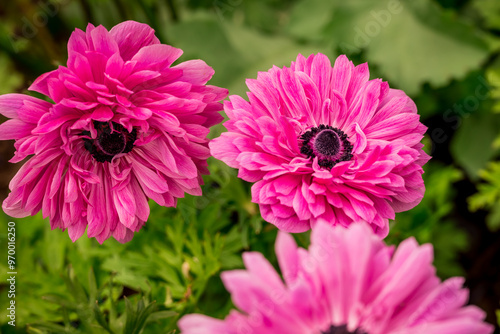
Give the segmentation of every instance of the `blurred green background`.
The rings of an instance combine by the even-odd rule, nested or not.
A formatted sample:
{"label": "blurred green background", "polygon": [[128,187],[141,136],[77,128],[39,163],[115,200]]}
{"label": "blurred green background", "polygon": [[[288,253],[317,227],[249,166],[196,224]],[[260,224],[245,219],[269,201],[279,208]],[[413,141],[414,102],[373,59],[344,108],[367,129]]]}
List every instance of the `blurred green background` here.
{"label": "blurred green background", "polygon": [[[496,312],[500,305],[500,0],[289,0],[16,0],[0,1],[0,94],[12,92],[27,93],[26,89],[37,76],[66,62],[66,42],[74,28],[85,29],[88,21],[109,28],[122,21],[132,19],[152,25],[161,41],[183,49],[182,60],[201,58],[216,70],[211,84],[229,88],[231,94],[245,94],[244,80],[272,67],[288,65],[298,54],[325,53],[332,61],[343,52],[356,63],[369,62],[372,78],[381,77],[393,87],[405,90],[416,101],[422,121],[430,128],[424,141],[433,160],[425,166],[426,194],[421,204],[409,212],[398,214],[387,241],[393,245],[413,234],[421,243],[432,242],[435,249],[435,264],[440,278],[463,274],[471,291],[471,302],[486,310],[489,322],[497,323]],[[250,202],[250,185],[238,179],[235,171],[211,158],[209,162],[212,175],[205,177],[204,197],[180,199],[177,209],[159,207],[153,203],[149,221],[130,243],[123,245],[109,239],[102,245],[84,237],[73,244],[61,230],[51,231],[48,223],[39,216],[13,220],[0,212],[0,273],[7,273],[7,221],[15,221],[17,239],[16,328],[7,324],[7,283],[3,275],[0,284],[0,333],[174,333],[176,320],[185,313],[198,312],[223,318],[233,305],[219,278],[219,271],[242,267],[241,251],[257,250],[275,263],[273,248],[276,229],[260,219],[257,206]],[[13,142],[0,142],[0,200],[8,194],[8,183],[20,166],[8,163],[13,154]],[[295,235],[300,245],[307,246],[309,237],[307,233]],[[219,125],[213,133],[224,131]]]}

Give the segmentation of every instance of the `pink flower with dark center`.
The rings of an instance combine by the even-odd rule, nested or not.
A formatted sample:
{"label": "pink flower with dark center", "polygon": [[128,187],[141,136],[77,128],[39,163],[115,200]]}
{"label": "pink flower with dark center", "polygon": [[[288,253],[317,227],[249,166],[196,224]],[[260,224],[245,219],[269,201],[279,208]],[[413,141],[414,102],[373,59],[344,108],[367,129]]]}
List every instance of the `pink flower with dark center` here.
{"label": "pink flower with dark center", "polygon": [[259,72],[256,80],[247,79],[249,102],[238,96],[231,96],[224,106],[229,119],[224,125],[229,131],[209,143],[212,154],[232,167],[239,169],[239,177],[254,184],[252,188],[253,202],[258,203],[264,219],[286,232],[304,232],[319,222],[347,226],[353,222],[362,221],[370,223],[374,231],[381,236],[387,236],[390,219],[395,219],[395,213],[411,209],[421,201],[425,190],[422,178],[423,166],[430,158],[422,149],[421,142],[427,127],[420,123],[415,104],[403,91],[388,88],[388,84],[379,79],[370,80],[367,64],[355,66],[344,56],[338,57],[333,68],[326,55],[318,54],[305,58],[300,54],[290,68],[273,68],[266,72]]}
{"label": "pink flower with dark center", "polygon": [[178,323],[182,334],[471,334],[492,334],[494,327],[483,322],[486,313],[474,306],[466,306],[469,290],[462,288],[464,280],[457,277],[441,282],[432,264],[433,252],[431,244],[419,246],[413,237],[403,241],[395,251],[393,246],[386,246],[382,240],[371,231],[367,224],[352,224],[347,228],[335,227],[320,222],[311,233],[311,244],[308,250],[297,247],[293,237],[280,231],[276,243],[276,253],[284,282],[274,268],[259,252],[244,253],[243,258],[247,270],[235,270],[222,273],[222,281],[231,294],[233,302],[242,312],[233,310],[223,321],[198,314],[186,315]]}
{"label": "pink flower with dark center", "polygon": [[0,113],[12,119],[0,125],[0,140],[15,139],[16,152],[12,162],[18,162],[32,155],[9,184],[11,192],[3,204],[4,211],[14,217],[22,217],[42,211],[44,217],[50,217],[51,228],[67,229],[72,240],[76,240],[87,230],[88,237],[95,237],[100,243],[112,236],[120,242],[126,242],[144,225],[149,215],[148,198],[164,206],[176,206],[176,199],[186,194],[201,195],[202,174],[208,174],[206,159],[210,156],[207,135],[211,126],[221,122],[222,118],[218,113],[222,108],[220,101],[227,96],[227,89],[206,85],[215,71],[201,60],[193,60],[170,66],[182,54],[182,50],[160,43],[148,25],[130,21],[114,26],[109,32],[102,26],[95,27],[89,24],[85,32],[77,29],[68,41],[68,64],[39,77],[29,89],[49,96],[53,103],[26,95],[10,94],[0,96]]}

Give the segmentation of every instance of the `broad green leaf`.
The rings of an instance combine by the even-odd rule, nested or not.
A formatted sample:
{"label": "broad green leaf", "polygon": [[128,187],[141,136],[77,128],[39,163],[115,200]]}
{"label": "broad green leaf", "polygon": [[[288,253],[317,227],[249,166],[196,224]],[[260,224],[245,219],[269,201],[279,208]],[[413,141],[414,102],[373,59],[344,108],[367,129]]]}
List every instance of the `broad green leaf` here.
{"label": "broad green leaf", "polygon": [[225,86],[235,78],[235,76],[242,72],[245,67],[245,63],[242,59],[242,55],[232,46],[221,23],[214,18],[209,16],[196,17],[196,16],[174,25],[170,28],[169,35],[173,45],[183,49],[184,53],[181,60],[198,59],[202,59],[215,70],[215,74],[210,82],[211,84]]}
{"label": "broad green leaf", "polygon": [[500,126],[500,115],[488,113],[476,113],[465,119],[457,131],[452,141],[450,149],[455,161],[461,165],[466,170],[470,177],[477,178],[479,170],[485,168],[488,161],[494,156],[493,143],[498,133]]}
{"label": "broad green leaf", "polygon": [[435,87],[446,85],[452,79],[462,78],[470,71],[478,67],[488,57],[489,47],[484,38],[480,37],[476,28],[460,21],[457,17],[441,9],[430,0],[394,0],[384,1],[357,0],[353,1],[338,1],[334,16],[327,31],[328,36],[340,37],[339,47],[342,52],[355,53],[366,50],[366,58],[371,66],[378,66],[385,80],[413,95],[419,92],[423,83],[428,83]]}
{"label": "broad green leaf", "polygon": [[268,71],[274,65],[280,67],[286,66],[289,67],[291,62],[294,61],[299,53],[305,56],[321,51],[325,53],[324,48],[307,44],[299,44],[289,38],[280,36],[268,36],[251,29],[245,27],[236,23],[226,23],[225,27],[228,38],[235,50],[237,50],[243,60],[245,65],[244,69],[235,75],[228,86],[230,90],[231,94],[237,94],[245,97],[245,94],[248,90],[245,83],[245,78],[256,78],[259,71]]}
{"label": "broad green leaf", "polygon": [[[287,27],[287,32],[294,37],[302,40],[313,41],[322,41],[324,28],[331,22],[336,4],[335,1],[315,0],[301,0],[296,3],[292,9]],[[335,35],[330,37],[335,38]]]}

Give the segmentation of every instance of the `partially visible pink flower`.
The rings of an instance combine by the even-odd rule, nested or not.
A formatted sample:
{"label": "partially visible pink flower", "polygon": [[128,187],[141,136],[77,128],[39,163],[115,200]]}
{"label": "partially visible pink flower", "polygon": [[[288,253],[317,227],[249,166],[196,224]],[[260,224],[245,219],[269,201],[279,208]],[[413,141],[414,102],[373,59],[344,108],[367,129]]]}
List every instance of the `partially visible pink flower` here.
{"label": "partially visible pink flower", "polygon": [[266,72],[259,72],[256,80],[247,79],[249,103],[239,96],[231,96],[224,106],[229,119],[224,125],[229,131],[209,143],[212,154],[232,167],[239,169],[239,177],[254,184],[252,188],[253,202],[258,203],[263,218],[286,232],[304,232],[319,222],[327,222],[334,225],[348,226],[352,222],[367,221],[378,235],[386,236],[389,228],[388,221],[395,218],[395,213],[412,208],[420,202],[425,190],[422,178],[423,166],[430,158],[422,149],[421,139],[427,128],[420,122],[415,104],[403,91],[388,88],[388,84],[379,79],[370,80],[367,63],[355,67],[345,56],[338,57],[333,68],[325,55],[317,54],[305,58],[300,54],[290,68],[273,68]]}
{"label": "partially visible pink flower", "polygon": [[468,290],[462,287],[464,279],[456,277],[440,282],[432,265],[433,254],[432,245],[418,245],[414,238],[410,238],[401,243],[397,250],[384,244],[365,224],[353,224],[347,229],[320,223],[312,232],[309,250],[298,248],[293,238],[284,232],[279,233],[276,244],[276,252],[284,282],[272,266],[260,253],[250,252],[243,255],[246,270],[227,271],[222,274],[223,283],[232,295],[232,301],[242,312],[233,310],[224,321],[197,314],[184,316],[178,324],[183,334],[488,334],[493,333],[493,326],[483,322],[486,313],[474,306],[465,306],[468,299]]}
{"label": "partially visible pink flower", "polygon": [[210,156],[207,137],[209,127],[223,120],[218,112],[223,108],[219,101],[226,97],[228,90],[206,84],[213,74],[214,70],[201,60],[186,61],[175,66],[170,66],[182,54],[182,50],[160,43],[148,25],[128,20],[112,28],[109,32],[102,26],[95,27],[89,24],[85,32],[77,29],[68,42],[68,64],[39,77],[30,88],[51,98],[54,104],[28,95],[10,94],[0,96],[0,113],[11,119],[0,125],[0,140],[15,139],[16,152],[12,162],[18,162],[33,154],[10,183],[11,192],[3,204],[4,211],[14,217],[22,217],[42,211],[44,217],[49,217],[52,228],[67,229],[72,240],[78,239],[87,230],[88,237],[95,237],[100,243],[112,236],[120,242],[126,242],[144,225],[149,215],[148,198],[164,206],[176,206],[176,199],[186,194],[201,195],[202,174],[208,174],[206,159]]}

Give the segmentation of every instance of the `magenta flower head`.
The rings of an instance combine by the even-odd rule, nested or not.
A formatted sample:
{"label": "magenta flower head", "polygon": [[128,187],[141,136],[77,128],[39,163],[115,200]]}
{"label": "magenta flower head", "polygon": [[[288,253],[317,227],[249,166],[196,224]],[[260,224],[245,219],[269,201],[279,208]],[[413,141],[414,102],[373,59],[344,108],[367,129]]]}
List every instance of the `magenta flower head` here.
{"label": "magenta flower head", "polygon": [[252,188],[253,202],[258,203],[264,219],[286,232],[304,232],[322,220],[337,225],[347,226],[352,222],[367,221],[378,235],[386,236],[389,228],[387,220],[395,218],[395,213],[410,209],[419,203],[425,190],[422,178],[422,167],[430,158],[422,149],[421,140],[427,127],[420,123],[415,104],[403,91],[388,88],[388,84],[379,79],[370,80],[367,63],[355,67],[345,56],[338,57],[333,68],[325,55],[317,54],[305,58],[300,54],[290,68],[273,68],[266,72],[260,72],[256,80],[247,79],[249,103],[239,96],[232,96],[223,106],[230,120],[224,124],[228,131],[210,143],[212,155],[239,170],[239,177],[254,184]]}
{"label": "magenta flower head", "polygon": [[452,278],[440,283],[432,265],[433,255],[432,245],[419,246],[413,237],[403,241],[397,249],[385,245],[383,241],[371,231],[367,224],[353,224],[348,228],[333,227],[324,223],[318,223],[311,236],[311,244],[308,250],[297,247],[293,238],[284,232],[279,232],[276,244],[276,252],[284,283],[272,266],[260,253],[250,252],[243,255],[246,270],[235,270],[222,273],[223,283],[232,295],[233,303],[243,312],[233,311],[223,320],[215,319],[202,315],[185,315],[178,324],[183,334],[389,334],[493,334],[493,326],[484,323],[485,313],[475,306],[464,306],[468,299],[468,290],[462,288],[463,278]]}
{"label": "magenta flower head", "polygon": [[96,237],[100,243],[112,236],[120,242],[126,242],[143,226],[149,215],[148,197],[163,206],[175,206],[176,199],[186,194],[201,195],[202,174],[208,174],[206,159],[210,156],[207,137],[209,127],[223,120],[218,112],[223,108],[219,101],[226,97],[228,90],[206,84],[215,71],[201,60],[193,60],[170,66],[183,52],[179,49],[161,44],[148,25],[129,21],[113,27],[109,32],[102,26],[95,27],[89,24],[85,32],[77,29],[68,41],[68,64],[39,77],[29,89],[50,97],[54,103],[25,95],[11,94],[0,96],[0,113],[12,119],[0,125],[0,140],[15,139],[16,152],[12,162],[18,162],[28,156],[33,155],[22,167],[10,184],[11,192],[3,204],[4,211],[14,217],[22,217],[42,211],[44,217],[49,217],[52,228],[67,229],[71,240],[76,240],[87,230],[88,237]]}

